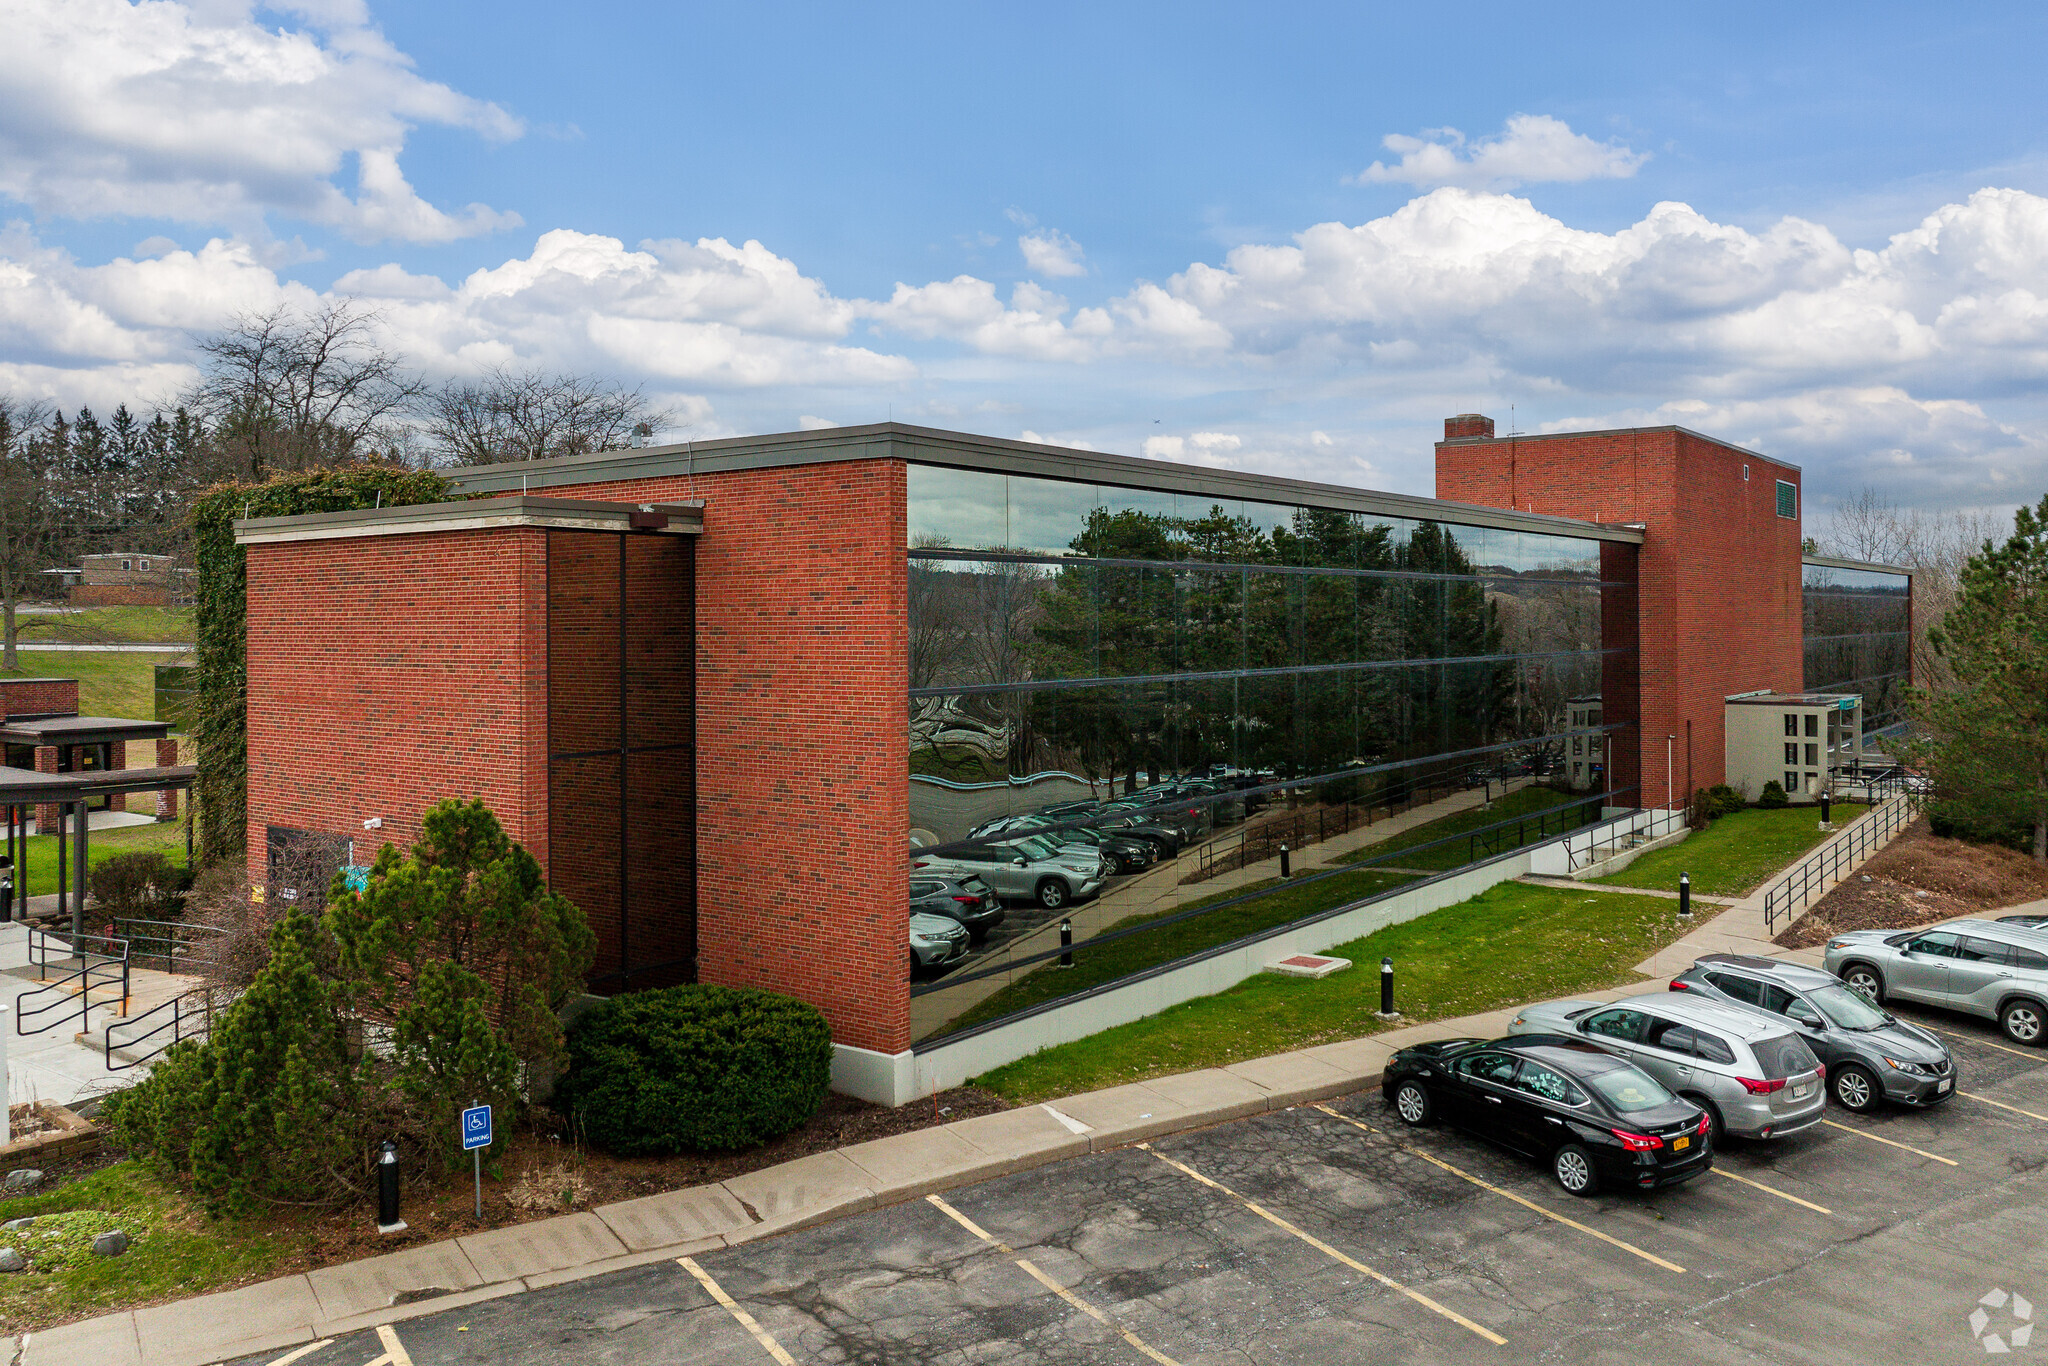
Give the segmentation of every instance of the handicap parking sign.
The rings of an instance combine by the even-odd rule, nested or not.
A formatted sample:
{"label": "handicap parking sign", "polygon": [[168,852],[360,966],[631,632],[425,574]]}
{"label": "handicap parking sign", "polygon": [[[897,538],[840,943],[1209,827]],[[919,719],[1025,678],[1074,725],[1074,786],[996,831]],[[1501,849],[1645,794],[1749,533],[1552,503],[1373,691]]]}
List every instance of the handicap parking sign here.
{"label": "handicap parking sign", "polygon": [[492,1142],[492,1111],[490,1105],[481,1105],[464,1110],[462,1114],[462,1129],[463,1151],[489,1147]]}

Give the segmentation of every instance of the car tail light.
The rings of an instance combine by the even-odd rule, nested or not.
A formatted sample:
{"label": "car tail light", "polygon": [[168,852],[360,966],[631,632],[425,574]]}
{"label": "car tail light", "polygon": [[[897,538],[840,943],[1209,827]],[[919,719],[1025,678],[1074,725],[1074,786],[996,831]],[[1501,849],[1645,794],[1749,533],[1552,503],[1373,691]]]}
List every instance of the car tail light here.
{"label": "car tail light", "polygon": [[957,903],[964,905],[977,907],[982,904],[982,898],[977,896],[961,895],[955,895],[951,898]]}
{"label": "car tail light", "polygon": [[1697,1135],[1704,1137],[1710,1132],[1711,1120],[1709,1115],[1702,1113],[1695,1131]]}
{"label": "car tail light", "polygon": [[1640,1134],[1618,1129],[1609,1130],[1628,1151],[1637,1152],[1653,1151],[1663,1147],[1664,1139],[1655,1136]]}
{"label": "car tail light", "polygon": [[1681,979],[1674,979],[1668,984],[1668,989],[1672,991],[1684,991],[1689,990],[1689,984]]}
{"label": "car tail light", "polygon": [[1816,1075],[1818,1080],[1825,1081],[1826,1075],[1826,1068],[1824,1063],[1817,1062],[1816,1067]]}
{"label": "car tail light", "polygon": [[1787,1083],[1783,1078],[1765,1081],[1746,1078],[1737,1078],[1749,1093],[1755,1095],[1768,1095],[1782,1090]]}

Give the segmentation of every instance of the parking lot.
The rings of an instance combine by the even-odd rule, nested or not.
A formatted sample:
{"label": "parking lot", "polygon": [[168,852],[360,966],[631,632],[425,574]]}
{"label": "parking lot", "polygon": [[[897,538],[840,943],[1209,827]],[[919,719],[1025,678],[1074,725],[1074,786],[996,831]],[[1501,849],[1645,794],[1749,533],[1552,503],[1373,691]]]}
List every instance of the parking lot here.
{"label": "parking lot", "polygon": [[307,1366],[467,1362],[746,1363],[754,1362],[1353,1363],[1362,1361],[1939,1363],[1981,1360],[1989,1348],[2028,1353],[2035,1301],[2048,1313],[2048,1054],[2010,1047],[1985,1024],[1921,1012],[1914,1019],[1944,1032],[1961,1065],[1960,1095],[1937,1111],[1844,1115],[1777,1145],[1730,1145],[1707,1175],[1664,1193],[1572,1199],[1539,1168],[1454,1131],[1403,1129],[1371,1092],[1079,1158],[717,1253],[459,1308],[292,1354]]}

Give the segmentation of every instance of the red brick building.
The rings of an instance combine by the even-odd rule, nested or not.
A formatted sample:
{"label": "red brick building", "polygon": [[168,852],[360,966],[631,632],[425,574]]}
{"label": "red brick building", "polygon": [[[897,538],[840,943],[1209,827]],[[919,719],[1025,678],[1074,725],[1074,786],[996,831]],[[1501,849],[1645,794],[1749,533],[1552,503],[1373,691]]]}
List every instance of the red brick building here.
{"label": "red brick building", "polygon": [[[1816,656],[1814,583],[1803,583],[1796,469],[1677,428],[1501,440],[1483,417],[1447,422],[1434,500],[884,424],[635,450],[462,471],[463,502],[238,523],[248,558],[249,846],[252,878],[275,880],[297,840],[342,841],[359,865],[384,841],[409,842],[423,809],[447,795],[481,795],[591,919],[601,945],[591,987],[603,993],[688,980],[767,986],[817,1003],[833,1024],[841,1089],[888,1101],[912,1094],[917,1052],[987,1027],[1011,984],[1055,956],[1059,923],[1094,934],[1129,914],[1143,885],[1153,914],[1202,894],[1169,868],[1097,892],[1061,825],[1037,865],[990,832],[1041,810],[1109,801],[1220,832],[1274,801],[1293,808],[1430,799],[1511,773],[1542,775],[1569,744],[1610,756],[1591,791],[1566,793],[1576,821],[1666,802],[1665,736],[1675,734],[1673,799],[1691,784],[1720,779],[1722,697],[1896,674],[1864,615],[1858,567],[1829,568],[1848,625]],[[1004,851],[989,876],[1024,867],[1004,932],[936,982],[906,978],[905,888],[919,867]]]}

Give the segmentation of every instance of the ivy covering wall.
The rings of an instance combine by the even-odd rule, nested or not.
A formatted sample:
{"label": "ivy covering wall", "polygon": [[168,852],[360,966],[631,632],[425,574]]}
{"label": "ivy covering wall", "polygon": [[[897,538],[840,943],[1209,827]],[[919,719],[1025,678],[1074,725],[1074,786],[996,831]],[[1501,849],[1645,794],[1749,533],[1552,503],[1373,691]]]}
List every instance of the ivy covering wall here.
{"label": "ivy covering wall", "polygon": [[245,856],[247,789],[246,690],[246,551],[234,542],[234,520],[400,506],[449,500],[451,483],[437,474],[380,463],[293,473],[265,482],[218,485],[195,503],[192,515],[196,562],[198,691],[192,717],[198,752],[198,774],[194,791],[201,857],[209,865]]}

